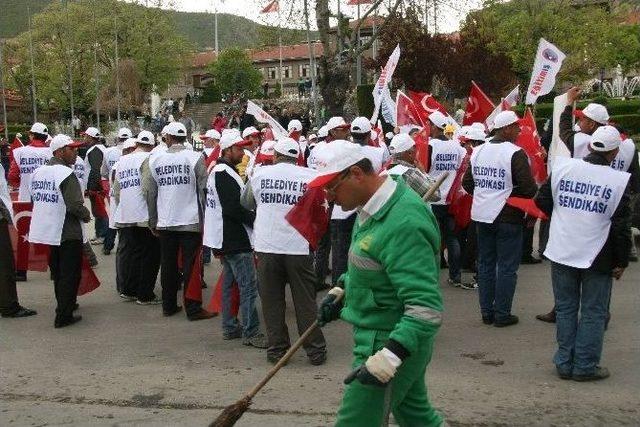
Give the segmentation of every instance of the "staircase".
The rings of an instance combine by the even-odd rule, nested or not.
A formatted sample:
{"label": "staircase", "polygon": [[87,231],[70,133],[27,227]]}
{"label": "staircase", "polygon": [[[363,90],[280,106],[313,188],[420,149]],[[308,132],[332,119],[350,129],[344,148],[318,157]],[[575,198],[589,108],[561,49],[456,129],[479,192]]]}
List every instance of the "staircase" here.
{"label": "staircase", "polygon": [[199,103],[197,104],[188,104],[185,108],[183,114],[190,115],[193,120],[200,129],[203,130],[209,129],[210,124],[215,114],[222,110],[223,104],[221,103],[213,103],[209,104],[203,103]]}

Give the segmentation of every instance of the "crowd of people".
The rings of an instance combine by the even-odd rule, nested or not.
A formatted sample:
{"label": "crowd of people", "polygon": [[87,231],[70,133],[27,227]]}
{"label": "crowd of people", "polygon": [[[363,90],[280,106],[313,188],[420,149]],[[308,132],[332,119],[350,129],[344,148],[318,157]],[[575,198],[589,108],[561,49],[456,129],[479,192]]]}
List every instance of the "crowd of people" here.
{"label": "crowd of people", "polygon": [[[483,122],[461,127],[448,115],[438,111],[429,114],[429,131],[412,125],[385,135],[366,118],[331,117],[320,129],[310,129],[295,118],[287,123],[285,136],[266,126],[259,128],[244,110],[231,125],[220,114],[204,135],[202,153],[189,144],[190,131],[181,121],[170,122],[157,134],[120,128],[115,145],[107,147],[99,129],[87,127],[81,143],[64,134],[50,137],[46,125],[36,122],[29,131],[29,145],[15,149],[8,174],[0,173],[0,244],[1,248],[0,307],[3,317],[22,317],[37,314],[18,303],[15,279],[26,280],[26,271],[16,272],[7,229],[12,222],[10,187],[18,189],[17,200],[33,202],[29,241],[51,247],[50,265],[57,303],[54,327],[66,327],[81,320],[76,299],[83,253],[95,263],[91,246],[102,245],[105,256],[115,248],[116,289],[121,299],[143,305],[161,305],[163,316],[172,317],[183,310],[190,321],[206,320],[216,315],[202,307],[202,268],[214,255],[222,264],[221,294],[222,338],[266,350],[267,360],[275,364],[291,346],[285,315],[285,289],[289,285],[300,335],[317,319],[321,327],[339,318],[354,325],[354,361],[337,419],[337,426],[372,425],[389,417],[390,410],[400,425],[439,425],[443,420],[429,403],[424,377],[443,315],[440,270],[448,267],[448,285],[479,293],[479,322],[496,327],[510,327],[520,320],[512,311],[519,264],[543,262],[532,254],[532,235],[537,217],[526,208],[509,203],[510,197],[525,199],[548,217],[540,225],[540,256],[550,261],[555,304],[552,312],[539,318],[556,323],[558,349],[553,359],[559,378],[586,381],[606,378],[610,373],[599,365],[614,279],[620,279],[631,258],[631,195],[640,191],[640,167],[635,146],[611,123],[605,107],[594,103],[579,111],[570,106],[580,93],[573,87],[559,124],[559,134],[572,157],[555,157],[548,162],[549,178],[540,186],[534,181],[527,153],[516,144],[521,121],[512,110],[498,113],[488,129]],[[323,194],[317,206],[329,221],[313,248],[288,215],[312,194]],[[311,365],[325,364],[328,349],[321,328],[316,328],[303,345]],[[470,223],[459,229],[452,194],[461,191],[470,196]],[[95,237],[90,240],[85,225],[93,216]],[[475,273],[472,281],[461,280],[465,267]],[[329,289],[318,305],[315,294]],[[83,159],[76,154],[80,146],[87,148]],[[256,308],[260,297],[264,326]],[[90,210],[84,206],[84,195],[90,199]],[[161,292],[155,293],[158,274]]]}

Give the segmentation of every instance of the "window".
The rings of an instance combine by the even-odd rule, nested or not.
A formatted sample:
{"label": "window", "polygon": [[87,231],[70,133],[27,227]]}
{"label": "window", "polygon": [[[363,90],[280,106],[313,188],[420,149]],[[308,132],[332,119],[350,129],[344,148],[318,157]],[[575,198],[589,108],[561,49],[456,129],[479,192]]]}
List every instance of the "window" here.
{"label": "window", "polygon": [[301,65],[303,64],[299,65],[299,76],[302,77],[310,77],[310,65],[308,64]]}
{"label": "window", "polygon": [[283,78],[290,79],[288,78],[292,78],[292,66],[283,66],[282,68]]}
{"label": "window", "polygon": [[275,67],[269,67],[267,70],[267,78],[272,79],[276,79],[277,77],[277,68]]}

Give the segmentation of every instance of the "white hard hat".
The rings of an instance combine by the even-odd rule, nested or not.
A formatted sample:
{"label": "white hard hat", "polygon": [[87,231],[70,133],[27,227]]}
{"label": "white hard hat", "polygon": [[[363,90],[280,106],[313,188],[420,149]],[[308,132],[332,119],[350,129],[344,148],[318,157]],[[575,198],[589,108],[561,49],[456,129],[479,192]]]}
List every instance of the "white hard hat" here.
{"label": "white hard hat", "polygon": [[244,139],[240,133],[237,129],[231,129],[227,132],[223,132],[219,144],[221,150],[226,149],[234,145],[244,142]]}
{"label": "white hard hat", "polygon": [[594,103],[589,103],[584,109],[580,110],[575,110],[574,115],[579,118],[586,117],[600,124],[607,124],[610,118],[606,107],[600,104]]}
{"label": "white hard hat", "polygon": [[[54,153],[59,149],[68,146],[76,148],[84,145],[80,142],[74,142],[71,137],[64,134],[58,134],[52,139],[49,145],[51,152]],[[34,133],[40,133],[39,131]],[[33,132],[35,131],[30,131]]]}
{"label": "white hard hat", "polygon": [[48,128],[43,123],[37,122],[31,126],[29,132],[34,133],[45,135],[48,135]]}
{"label": "white hard hat", "polygon": [[343,117],[335,116],[330,118],[326,125],[327,131],[329,131],[336,128],[348,128],[349,124],[345,121]]}
{"label": "white hard hat", "polygon": [[166,126],[165,131],[166,134],[174,136],[187,136],[187,131],[185,125],[180,122],[171,122]]}

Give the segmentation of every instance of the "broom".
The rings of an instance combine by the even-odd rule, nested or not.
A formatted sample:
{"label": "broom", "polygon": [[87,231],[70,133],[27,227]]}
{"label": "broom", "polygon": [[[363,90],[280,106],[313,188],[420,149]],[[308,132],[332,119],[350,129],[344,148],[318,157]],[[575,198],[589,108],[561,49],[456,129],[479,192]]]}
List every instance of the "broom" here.
{"label": "broom", "polygon": [[[316,319],[311,325],[299,338],[260,382],[255,385],[245,396],[233,404],[226,407],[223,411],[208,427],[233,427],[247,410],[251,404],[253,398],[290,359],[319,324]],[[448,175],[448,172],[444,172],[436,181],[423,197],[423,200],[428,200],[437,190]],[[335,302],[339,302],[342,297],[336,297]]]}

